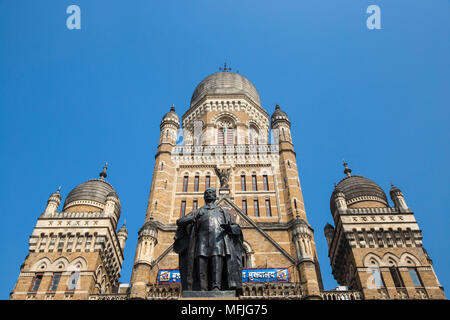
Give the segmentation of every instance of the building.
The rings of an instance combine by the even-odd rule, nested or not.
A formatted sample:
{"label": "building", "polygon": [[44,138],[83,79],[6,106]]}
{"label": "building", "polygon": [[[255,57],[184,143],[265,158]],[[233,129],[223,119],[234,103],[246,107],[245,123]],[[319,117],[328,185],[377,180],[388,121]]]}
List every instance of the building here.
{"label": "building", "polygon": [[[162,118],[151,187],[144,223],[138,233],[138,242],[129,286],[120,287],[118,281],[127,233],[125,226],[115,232],[120,214],[120,201],[112,186],[106,182],[106,171],[102,171],[100,179],[90,180],[71,191],[64,204],[62,212],[56,212],[62,197],[57,192],[50,197],[46,211],[39,219],[30,239],[30,253],[26,258],[11,299],[73,298],[88,299],[178,299],[181,295],[180,285],[177,281],[178,256],[172,250],[177,219],[204,204],[203,193],[207,187],[215,187],[219,194],[218,204],[231,212],[243,229],[245,253],[243,257],[245,283],[240,298],[301,299],[356,299],[407,298],[424,299],[445,298],[422,244],[419,228],[412,212],[407,208],[401,191],[394,187],[390,194],[396,206],[390,207],[382,189],[373,182],[360,176],[352,176],[346,165],[346,176],[336,187],[331,196],[331,209],[335,227],[329,224],[325,228],[333,274],[341,286],[328,292],[323,289],[313,230],[307,219],[291,132],[291,120],[278,104],[271,115],[262,106],[258,92],[249,80],[226,68],[207,77],[195,88],[188,110],[180,117],[173,106]],[[62,283],[71,277],[73,264],[78,267],[80,288],[72,291],[58,287],[54,294],[49,289],[59,273]],[[221,186],[216,170],[229,173],[228,186]],[[402,282],[397,284],[393,269]]]}
{"label": "building", "polygon": [[124,224],[116,233],[117,223],[121,214],[121,206],[119,198],[111,184],[106,181],[106,164],[98,179],[91,179],[75,187],[68,195],[65,201],[61,212],[57,211],[61,201],[59,189],[49,197],[45,210],[38,219],[29,241],[29,252],[24,262],[20,268],[20,274],[10,299],[88,299],[91,294],[110,294],[118,290],[123,258],[123,251],[128,233]]}
{"label": "building", "polygon": [[352,175],[348,165],[344,162],[346,176],[337,184],[331,196],[330,207],[335,226],[327,224],[324,229],[325,234],[329,248],[329,253],[333,275],[340,285],[361,291],[365,299],[445,299],[445,295],[432,266],[432,261],[422,244],[422,234],[412,211],[407,205],[403,194],[400,189],[392,185],[390,192],[390,196],[394,206],[389,206],[387,198],[383,190],[374,182],[362,176]]}

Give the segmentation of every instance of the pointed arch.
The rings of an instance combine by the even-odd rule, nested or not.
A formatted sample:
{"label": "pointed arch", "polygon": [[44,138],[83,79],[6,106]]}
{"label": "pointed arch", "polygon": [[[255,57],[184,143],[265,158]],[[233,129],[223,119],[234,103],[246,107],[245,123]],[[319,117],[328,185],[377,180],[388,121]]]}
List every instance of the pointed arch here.
{"label": "pointed arch", "polygon": [[61,271],[66,270],[69,264],[70,264],[69,260],[65,257],[61,257],[57,259],[52,263],[52,267],[51,267],[53,271]]}
{"label": "pointed arch", "polygon": [[377,255],[373,253],[368,253],[363,259],[363,263],[364,267],[377,267],[381,266],[382,262],[382,259]]}
{"label": "pointed arch", "polygon": [[397,267],[399,264],[399,259],[397,256],[390,252],[386,253],[385,253],[382,258],[382,265],[385,266],[393,266]]}
{"label": "pointed arch", "polygon": [[399,265],[401,266],[414,267],[420,266],[422,265],[419,259],[410,253],[406,252],[400,256],[400,261]]}
{"label": "pointed arch", "polygon": [[35,271],[33,272],[40,271],[46,271],[52,265],[52,261],[49,258],[45,257],[38,260],[38,261],[34,263],[32,267],[31,266],[30,271]]}
{"label": "pointed arch", "polygon": [[[71,261],[69,268],[74,268],[74,270],[76,269],[79,271],[83,270],[87,270],[88,264],[85,258],[81,256],[80,256]],[[77,267],[79,264],[80,268],[78,269]]]}

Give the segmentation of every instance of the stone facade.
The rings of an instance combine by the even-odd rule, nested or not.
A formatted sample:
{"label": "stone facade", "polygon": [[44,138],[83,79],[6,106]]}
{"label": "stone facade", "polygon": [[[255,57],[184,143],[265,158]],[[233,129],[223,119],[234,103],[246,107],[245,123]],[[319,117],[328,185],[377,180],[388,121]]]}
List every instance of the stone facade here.
{"label": "stone facade", "polygon": [[10,299],[88,299],[91,294],[107,294],[117,291],[123,259],[123,251],[128,232],[124,226],[116,233],[117,221],[120,216],[120,200],[114,192],[109,192],[112,187],[104,179],[107,173],[103,172],[104,176],[97,180],[91,180],[82,185],[82,196],[86,190],[91,191],[98,187],[103,187],[108,194],[104,196],[97,192],[98,202],[91,199],[70,201],[66,201],[63,211],[57,212],[61,199],[59,190],[50,196],[45,211],[38,219],[29,241],[29,253],[21,267],[19,278],[11,295]]}
{"label": "stone facade", "polygon": [[[346,176],[336,187],[331,196],[330,205],[334,226],[326,224],[325,231],[333,274],[341,287],[324,292],[317,255],[313,229],[308,223],[291,132],[291,123],[286,113],[277,105],[271,117],[262,106],[258,93],[249,80],[238,74],[225,70],[206,77],[195,89],[189,108],[180,119],[173,106],[162,120],[147,208],[138,239],[130,284],[118,283],[123,260],[123,251],[128,235],[125,225],[116,231],[121,212],[120,199],[106,179],[106,165],[99,179],[90,180],[74,188],[67,197],[61,212],[57,211],[62,200],[58,190],[49,197],[45,211],[38,220],[29,242],[29,253],[25,259],[10,299],[80,299],[105,300],[146,299],[150,300],[179,299],[182,294],[180,284],[158,284],[158,271],[162,269],[178,269],[178,255],[172,250],[177,219],[204,205],[203,194],[207,187],[215,187],[219,194],[218,205],[231,212],[243,231],[245,254],[243,258],[244,268],[288,268],[290,277],[287,283],[244,283],[240,299],[313,299],[336,300],[385,299],[446,299],[434,271],[431,260],[422,245],[421,231],[399,188],[392,187],[390,194],[394,206],[390,207],[384,191],[372,181],[361,176],[355,176],[344,162]],[[228,187],[221,186],[215,169],[229,170]]]}
{"label": "stone facade", "polygon": [[328,224],[325,228],[325,234],[329,247],[329,255],[334,276],[340,285],[361,291],[365,299],[445,299],[443,288],[439,283],[433,269],[431,260],[423,246],[422,233],[412,211],[408,208],[402,192],[396,187],[392,186],[390,193],[394,207],[388,206],[386,197],[380,188],[369,180],[359,176],[357,180],[352,182],[351,171],[344,162],[347,176],[336,187],[332,195],[330,205],[336,228]]}

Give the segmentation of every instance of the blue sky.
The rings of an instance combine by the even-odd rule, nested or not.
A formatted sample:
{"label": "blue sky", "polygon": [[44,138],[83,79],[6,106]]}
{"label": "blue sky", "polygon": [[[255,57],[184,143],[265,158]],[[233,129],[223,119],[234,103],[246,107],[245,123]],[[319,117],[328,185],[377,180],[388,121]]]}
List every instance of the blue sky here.
{"label": "blue sky", "polygon": [[[314,229],[325,289],[336,287],[329,265],[323,227],[331,219],[329,199],[334,183],[343,178],[342,158],[346,159],[354,173],[373,179],[388,193],[390,180],[401,188],[423,231],[424,245],[434,262],[434,268],[443,287],[450,286],[448,225],[450,221],[449,174],[450,151],[449,146],[450,4],[449,0],[345,1],[160,1],[0,0],[0,196],[1,227],[0,299],[7,299],[19,275],[19,268],[27,253],[29,236],[51,193],[61,184],[63,198],[77,185],[98,175],[105,161],[109,162],[108,178],[120,196],[122,204],[122,221],[126,218],[129,231],[121,282],[129,282],[139,228],[144,221],[159,133],[160,119],[173,103],[180,115],[186,111],[195,86],[205,77],[214,72],[226,61],[254,84],[267,111],[271,114],[277,102],[289,115],[309,222]],[[66,25],[66,8],[73,3],[81,7],[82,30],[67,30]],[[381,30],[367,30],[366,25],[366,9],[371,3],[381,7]]]}

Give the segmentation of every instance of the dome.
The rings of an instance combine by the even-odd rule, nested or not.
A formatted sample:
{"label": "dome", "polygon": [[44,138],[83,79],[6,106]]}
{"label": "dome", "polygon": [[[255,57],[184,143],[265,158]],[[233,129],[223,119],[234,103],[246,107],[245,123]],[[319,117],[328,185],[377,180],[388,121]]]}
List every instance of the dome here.
{"label": "dome", "polygon": [[259,95],[256,89],[249,80],[237,73],[227,71],[225,72],[217,72],[207,77],[201,81],[194,91],[191,100],[191,107],[207,95],[223,95],[234,94],[245,95],[256,104],[260,106],[261,104]]}
{"label": "dome", "polygon": [[330,201],[330,208],[333,213],[336,209],[335,198],[338,193],[341,192],[345,195],[345,199],[348,206],[360,202],[368,201],[377,202],[385,206],[388,206],[388,201],[385,193],[381,187],[371,180],[359,175],[351,175],[351,169],[348,168],[346,163],[344,162],[346,177],[339,182],[336,186],[331,196]]}
{"label": "dome", "polygon": [[275,108],[275,110],[271,117],[271,123],[273,128],[274,123],[278,121],[286,121],[290,126],[290,121],[287,115],[284,111],[283,112],[278,104],[277,104]]}
{"label": "dome", "polygon": [[85,182],[77,186],[70,192],[65,201],[64,205],[64,209],[74,202],[83,201],[88,201],[86,200],[97,202],[102,204],[106,204],[106,198],[111,192],[115,192],[113,187],[109,183],[102,179],[93,179]]}
{"label": "dome", "polygon": [[111,184],[104,180],[106,177],[106,164],[103,171],[100,174],[100,179],[92,179],[85,182],[77,186],[70,192],[65,200],[64,204],[63,209],[64,210],[70,207],[79,205],[82,206],[92,206],[103,210],[103,207],[106,203],[107,197],[113,197],[117,198],[119,205],[119,213],[120,211],[120,201],[118,196]]}
{"label": "dome", "polygon": [[175,111],[175,107],[173,106],[172,106],[169,112],[164,115],[162,119],[162,122],[167,121],[172,121],[178,124],[180,123],[179,117]]}

